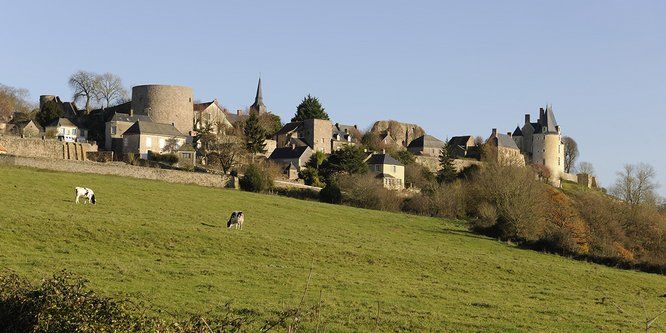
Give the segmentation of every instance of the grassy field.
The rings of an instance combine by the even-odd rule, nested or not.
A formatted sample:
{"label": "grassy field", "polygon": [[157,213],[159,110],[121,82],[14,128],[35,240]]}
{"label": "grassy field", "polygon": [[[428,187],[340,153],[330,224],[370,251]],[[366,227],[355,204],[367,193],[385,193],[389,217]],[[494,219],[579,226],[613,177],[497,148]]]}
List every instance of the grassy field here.
{"label": "grassy field", "polygon": [[[665,306],[666,276],[615,269],[521,249],[497,241],[468,233],[459,222],[336,206],[267,195],[108,176],[61,173],[19,168],[0,167],[0,265],[36,281],[64,268],[88,278],[93,289],[106,295],[127,295],[162,310],[162,316],[184,316],[192,312],[213,310],[230,301],[234,308],[255,310],[263,317],[270,317],[274,311],[298,305],[311,266],[313,270],[306,305],[316,304],[321,291],[323,331],[416,331],[579,332],[640,331],[641,308],[636,293],[642,289],[649,313]],[[74,186],[92,187],[98,195],[98,206],[73,204]],[[231,210],[243,210],[247,213],[245,230],[228,230],[223,227]],[[599,302],[606,293],[631,314],[621,314],[608,302]],[[666,318],[660,318],[652,331],[664,332]]]}

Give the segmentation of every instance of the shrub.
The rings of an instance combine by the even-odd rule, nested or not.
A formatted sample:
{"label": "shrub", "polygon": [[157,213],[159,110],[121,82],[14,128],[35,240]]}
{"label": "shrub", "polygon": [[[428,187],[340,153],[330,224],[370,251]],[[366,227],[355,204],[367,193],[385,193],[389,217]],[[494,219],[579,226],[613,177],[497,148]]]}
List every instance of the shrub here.
{"label": "shrub", "polygon": [[168,153],[162,154],[149,151],[148,154],[148,160],[157,162],[161,162],[169,165],[173,165],[177,164],[179,160],[178,156],[172,153]]}
{"label": "shrub", "polygon": [[487,202],[483,202],[478,205],[477,210],[477,219],[473,220],[471,224],[473,230],[477,230],[482,231],[490,229],[494,226],[497,222],[498,215],[497,210],[493,205]]}
{"label": "shrub", "polygon": [[303,179],[305,184],[307,185],[319,187],[323,186],[322,182],[320,180],[318,171],[315,167],[309,166],[299,172],[299,178]]}
{"label": "shrub", "polygon": [[497,209],[497,222],[493,227],[492,233],[504,239],[523,240],[536,240],[541,236],[545,227],[545,223],[543,203],[547,200],[544,196],[544,189],[545,185],[537,180],[531,170],[524,168],[491,164],[474,176],[468,187],[468,211],[478,217],[476,209],[483,202],[490,204]]}
{"label": "shrub", "polygon": [[319,193],[319,197],[320,201],[328,203],[337,204],[341,203],[342,199],[342,194],[340,188],[336,182],[331,182],[325,186]]}
{"label": "shrub", "polygon": [[343,196],[343,202],[352,206],[363,208],[387,211],[399,211],[401,207],[403,199],[399,196],[397,192],[386,189],[379,180],[371,175],[339,175],[338,182]]}
{"label": "shrub", "polygon": [[273,187],[273,179],[269,171],[255,164],[251,164],[246,168],[245,173],[241,178],[239,182],[241,189],[246,191],[257,192],[264,192],[268,190]]}

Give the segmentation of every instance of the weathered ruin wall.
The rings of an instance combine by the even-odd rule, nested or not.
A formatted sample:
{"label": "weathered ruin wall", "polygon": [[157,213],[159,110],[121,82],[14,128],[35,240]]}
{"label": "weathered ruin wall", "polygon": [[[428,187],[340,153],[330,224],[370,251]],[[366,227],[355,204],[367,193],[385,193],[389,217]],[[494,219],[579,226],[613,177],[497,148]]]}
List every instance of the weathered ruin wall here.
{"label": "weathered ruin wall", "polygon": [[109,175],[156,180],[160,180],[171,183],[177,183],[194,184],[211,187],[226,187],[230,179],[228,176],[173,170],[161,169],[128,165],[121,162],[103,163],[84,161],[73,161],[69,160],[0,155],[0,165],[20,166],[57,171],[77,173],[85,173]]}

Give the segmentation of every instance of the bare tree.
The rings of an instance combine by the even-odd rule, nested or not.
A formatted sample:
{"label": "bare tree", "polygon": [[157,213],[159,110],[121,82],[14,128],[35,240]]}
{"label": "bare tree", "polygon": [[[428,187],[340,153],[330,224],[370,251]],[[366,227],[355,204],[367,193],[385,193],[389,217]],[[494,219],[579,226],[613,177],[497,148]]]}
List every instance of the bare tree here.
{"label": "bare tree", "polygon": [[237,165],[245,153],[244,147],[241,141],[236,136],[222,135],[217,138],[216,142],[211,145],[212,150],[206,155],[210,165],[215,167],[216,166],[220,167],[224,173],[228,173],[233,167]]}
{"label": "bare tree", "polygon": [[579,152],[576,141],[572,137],[565,136],[562,140],[564,147],[564,171],[569,174],[575,165],[575,162],[579,155]]}
{"label": "bare tree", "polygon": [[595,170],[593,164],[589,162],[583,161],[579,162],[577,168],[576,166],[576,170],[578,173],[582,173],[590,175],[595,175]]}
{"label": "bare tree", "polygon": [[112,102],[118,103],[127,99],[128,93],[123,85],[120,77],[114,74],[108,72],[97,76],[96,81],[97,86],[95,90],[96,94],[95,98],[99,102],[106,102],[106,107],[110,107]]}
{"label": "bare tree", "polygon": [[655,192],[659,185],[655,180],[656,176],[656,172],[650,164],[640,163],[635,165],[630,164],[626,164],[623,169],[617,173],[618,177],[614,185],[611,189],[611,194],[632,205],[647,204],[656,204],[657,196]]}
{"label": "bare tree", "polygon": [[70,76],[68,83],[70,87],[74,90],[73,97],[73,101],[76,102],[81,99],[85,99],[85,109],[87,114],[90,113],[92,107],[90,102],[98,95],[98,82],[97,84],[98,75],[94,73],[85,71],[78,71]]}
{"label": "bare tree", "polygon": [[27,89],[17,88],[0,84],[0,121],[6,121],[10,120],[15,112],[28,114],[34,106],[27,100],[29,93]]}

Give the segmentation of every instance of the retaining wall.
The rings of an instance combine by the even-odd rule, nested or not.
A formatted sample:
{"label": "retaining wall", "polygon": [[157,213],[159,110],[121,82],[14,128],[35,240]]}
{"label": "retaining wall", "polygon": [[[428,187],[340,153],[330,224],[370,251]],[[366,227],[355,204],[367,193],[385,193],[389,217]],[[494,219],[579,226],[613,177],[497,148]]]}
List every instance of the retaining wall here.
{"label": "retaining wall", "polygon": [[161,169],[128,165],[121,162],[102,163],[87,161],[76,161],[57,159],[40,158],[4,155],[0,155],[0,165],[19,166],[66,172],[111,175],[144,179],[160,180],[172,183],[177,183],[194,184],[211,187],[226,187],[230,180],[228,176],[173,170]]}
{"label": "retaining wall", "polygon": [[61,159],[84,161],[87,160],[86,154],[93,151],[97,151],[97,146],[86,143],[65,142],[56,140],[35,138],[25,138],[10,136],[0,136],[0,145],[4,146],[8,154],[19,156],[44,158]]}

